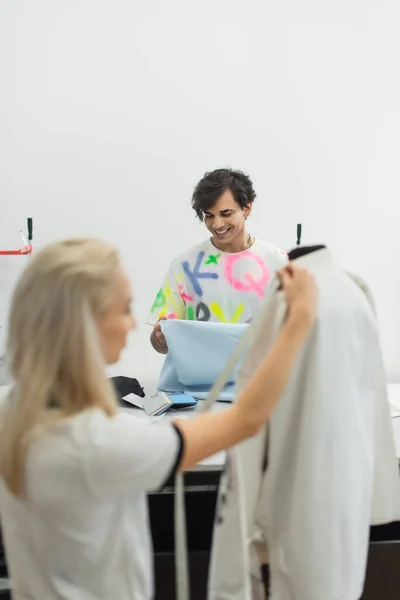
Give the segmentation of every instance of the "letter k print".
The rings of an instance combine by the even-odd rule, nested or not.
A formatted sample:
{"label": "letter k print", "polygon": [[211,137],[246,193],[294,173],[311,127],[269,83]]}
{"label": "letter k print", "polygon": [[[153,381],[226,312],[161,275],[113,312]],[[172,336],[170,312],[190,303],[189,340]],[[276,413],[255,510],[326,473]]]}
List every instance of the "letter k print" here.
{"label": "letter k print", "polygon": [[198,255],[194,266],[193,270],[192,270],[188,261],[183,261],[182,266],[185,273],[189,279],[191,283],[196,294],[201,298],[203,294],[202,288],[199,282],[200,279],[218,279],[218,274],[214,273],[200,272],[201,265],[205,256],[205,252],[201,251]]}

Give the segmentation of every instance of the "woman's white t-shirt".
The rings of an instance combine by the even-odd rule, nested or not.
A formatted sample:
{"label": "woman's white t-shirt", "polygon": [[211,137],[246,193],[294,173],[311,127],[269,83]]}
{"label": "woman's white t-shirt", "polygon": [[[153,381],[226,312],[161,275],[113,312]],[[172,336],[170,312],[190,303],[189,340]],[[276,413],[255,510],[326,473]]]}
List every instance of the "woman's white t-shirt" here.
{"label": "woman's white t-shirt", "polygon": [[250,249],[236,253],[221,252],[208,239],[186,251],[172,262],[151,308],[147,323],[153,326],[160,318],[237,323],[248,323],[258,311],[268,287],[276,271],[284,267],[288,261],[287,254],[270,244],[256,239]]}
{"label": "woman's white t-shirt", "polygon": [[25,497],[21,500],[12,495],[0,478],[0,510],[7,560],[11,575],[14,600],[150,600],[153,596],[153,566],[151,537],[147,509],[146,493],[160,488],[174,471],[182,451],[182,441],[179,432],[170,424],[149,423],[124,413],[110,419],[102,410],[93,409],[63,420],[37,436],[30,446],[26,464]]}

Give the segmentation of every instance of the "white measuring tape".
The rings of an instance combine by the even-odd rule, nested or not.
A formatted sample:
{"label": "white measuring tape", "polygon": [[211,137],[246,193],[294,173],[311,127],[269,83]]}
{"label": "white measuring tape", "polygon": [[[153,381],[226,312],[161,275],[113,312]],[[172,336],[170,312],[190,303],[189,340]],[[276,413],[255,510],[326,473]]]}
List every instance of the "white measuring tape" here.
{"label": "white measuring tape", "polygon": [[[174,518],[175,538],[175,562],[176,584],[176,596],[177,600],[190,600],[190,590],[186,519],[184,487],[184,474],[178,473],[175,478]],[[215,403],[251,339],[254,334],[258,329],[263,327],[266,317],[268,302],[274,293],[276,293],[280,285],[279,280],[275,277],[268,289],[261,308],[250,324],[248,328],[238,342],[233,352],[205,400],[201,406],[200,413],[209,412]]]}

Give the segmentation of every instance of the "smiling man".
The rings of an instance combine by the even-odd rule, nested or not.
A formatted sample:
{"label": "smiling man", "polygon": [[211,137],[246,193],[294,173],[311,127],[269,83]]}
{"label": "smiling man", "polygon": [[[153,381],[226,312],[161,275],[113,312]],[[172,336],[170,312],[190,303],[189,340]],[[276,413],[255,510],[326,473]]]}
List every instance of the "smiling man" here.
{"label": "smiling man", "polygon": [[200,220],[204,222],[212,237],[189,249],[173,261],[158,292],[147,321],[152,326],[151,343],[158,352],[167,354],[168,348],[159,323],[160,319],[186,319],[204,321],[218,321],[232,323],[245,323],[250,321],[258,310],[274,273],[287,263],[287,255],[277,248],[252,236],[246,229],[246,222],[251,213],[256,194],[250,179],[244,172],[228,169],[218,169],[205,175],[195,188],[192,199],[192,206]]}

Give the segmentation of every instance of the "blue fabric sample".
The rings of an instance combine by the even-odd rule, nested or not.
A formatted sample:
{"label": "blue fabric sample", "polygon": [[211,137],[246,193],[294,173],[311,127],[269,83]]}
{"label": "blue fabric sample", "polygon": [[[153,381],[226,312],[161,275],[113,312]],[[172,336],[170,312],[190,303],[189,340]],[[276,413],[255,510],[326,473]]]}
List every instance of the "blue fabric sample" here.
{"label": "blue fabric sample", "polygon": [[[167,342],[169,351],[166,357],[157,385],[158,390],[166,392],[174,392],[183,391],[197,398],[205,398],[208,392],[218,377],[240,338],[248,326],[247,324],[232,324],[209,322],[177,320],[160,321],[161,328]],[[221,400],[232,401],[234,397],[235,389],[236,368],[230,378],[220,397]]]}

